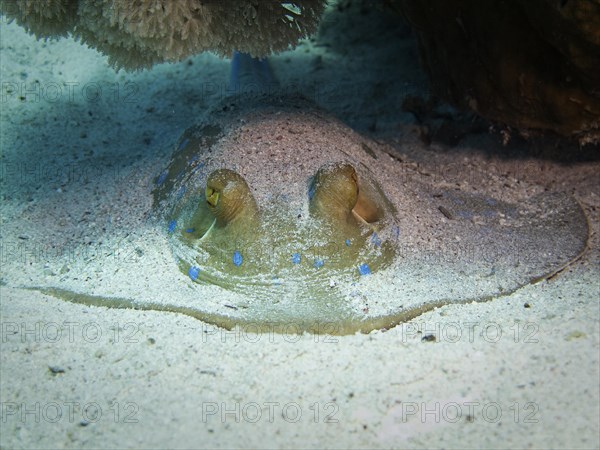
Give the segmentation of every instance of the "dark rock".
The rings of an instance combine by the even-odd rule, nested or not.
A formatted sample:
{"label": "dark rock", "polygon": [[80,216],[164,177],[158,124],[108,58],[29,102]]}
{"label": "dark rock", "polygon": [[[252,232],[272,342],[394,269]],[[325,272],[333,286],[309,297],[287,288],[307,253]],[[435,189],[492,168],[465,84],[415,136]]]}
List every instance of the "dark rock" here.
{"label": "dark rock", "polygon": [[435,0],[424,2],[413,0],[392,0],[392,4],[405,16],[413,28],[417,37],[423,65],[430,75],[433,93],[462,108],[469,108],[486,118],[516,128],[524,135],[549,132],[576,139],[582,144],[600,142],[600,0],[510,0],[498,1],[462,0]]}

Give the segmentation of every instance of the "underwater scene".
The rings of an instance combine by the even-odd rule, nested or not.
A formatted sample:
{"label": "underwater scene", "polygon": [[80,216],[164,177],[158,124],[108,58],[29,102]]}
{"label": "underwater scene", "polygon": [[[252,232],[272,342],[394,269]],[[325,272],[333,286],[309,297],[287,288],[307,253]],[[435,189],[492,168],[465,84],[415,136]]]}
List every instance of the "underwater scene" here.
{"label": "underwater scene", "polygon": [[598,240],[600,201],[600,102],[597,91],[600,7],[593,2],[504,2],[488,9],[475,2],[336,0],[206,2],[191,0],[1,0],[0,5],[1,92],[0,185],[1,448],[397,448],[598,447],[600,254]]}

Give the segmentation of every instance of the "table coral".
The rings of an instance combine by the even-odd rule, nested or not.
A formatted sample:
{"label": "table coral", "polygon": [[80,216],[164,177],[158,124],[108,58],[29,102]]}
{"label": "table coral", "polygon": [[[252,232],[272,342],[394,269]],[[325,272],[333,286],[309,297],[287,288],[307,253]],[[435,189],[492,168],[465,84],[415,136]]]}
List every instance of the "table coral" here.
{"label": "table coral", "polygon": [[233,2],[221,1],[179,0],[2,0],[0,4],[0,12],[40,38],[50,38],[70,35],[107,55],[111,64],[117,68],[136,69],[167,61],[178,61],[194,54],[206,51],[211,51],[223,56],[230,56],[233,51],[240,51],[256,57],[261,57],[295,46],[297,42],[315,31],[325,4],[325,0],[300,0],[293,3],[275,0],[246,0]]}

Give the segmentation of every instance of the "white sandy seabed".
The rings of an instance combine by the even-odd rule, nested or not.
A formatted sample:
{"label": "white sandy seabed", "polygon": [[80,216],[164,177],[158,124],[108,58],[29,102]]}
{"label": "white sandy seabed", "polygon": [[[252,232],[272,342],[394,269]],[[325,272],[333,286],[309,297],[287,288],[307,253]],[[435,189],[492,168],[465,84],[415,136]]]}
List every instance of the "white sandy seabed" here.
{"label": "white sandy seabed", "polygon": [[[56,273],[42,263],[57,248],[90,246],[90,258],[107,273],[114,267],[102,239],[107,230],[135,228],[150,201],[137,184],[151,179],[164,167],[179,136],[227,93],[228,62],[207,55],[133,74],[112,71],[99,54],[72,41],[38,42],[13,24],[1,23],[2,231],[0,438],[1,448],[235,448],[435,448],[599,448],[599,247],[598,243],[600,164],[593,162],[563,164],[547,159],[502,157],[519,149],[499,146],[497,136],[484,134],[462,140],[458,147],[425,146],[416,138],[414,118],[398,106],[405,95],[423,93],[424,78],[417,68],[415,46],[407,29],[376,11],[364,14],[352,9],[330,14],[317,38],[271,60],[283,88],[301,91],[349,125],[397,150],[397,156],[447,185],[517,201],[552,189],[575,195],[588,215],[591,232],[589,248],[583,258],[555,277],[485,303],[443,306],[391,329],[347,336],[256,334],[247,329],[228,331],[181,314],[76,305],[6,282],[21,272],[20,286],[36,286]],[[139,280],[141,292],[159,290],[151,267]],[[81,286],[93,286],[96,272],[81,280]],[[37,276],[29,267],[41,266]]]}

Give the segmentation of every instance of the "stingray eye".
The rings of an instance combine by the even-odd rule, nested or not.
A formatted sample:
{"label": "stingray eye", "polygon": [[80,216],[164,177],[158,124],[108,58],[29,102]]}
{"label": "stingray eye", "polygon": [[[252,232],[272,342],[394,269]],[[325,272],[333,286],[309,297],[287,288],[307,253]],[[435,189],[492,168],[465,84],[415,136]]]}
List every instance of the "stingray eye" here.
{"label": "stingray eye", "polygon": [[218,191],[208,186],[207,185],[205,192],[206,200],[209,206],[214,207],[216,207],[218,203],[220,194]]}
{"label": "stingray eye", "polygon": [[356,203],[358,195],[358,178],[355,170],[353,166],[347,163],[335,163],[322,166],[317,172],[313,180],[309,189],[310,209],[311,213],[322,217],[329,220],[340,220],[345,221]]}
{"label": "stingray eye", "polygon": [[227,169],[219,169],[212,172],[209,176],[206,183],[205,192],[206,203],[211,213],[217,220],[218,226],[224,226],[235,220],[242,219],[250,222],[254,221],[254,217],[257,213],[256,203],[244,178],[233,170]]}

